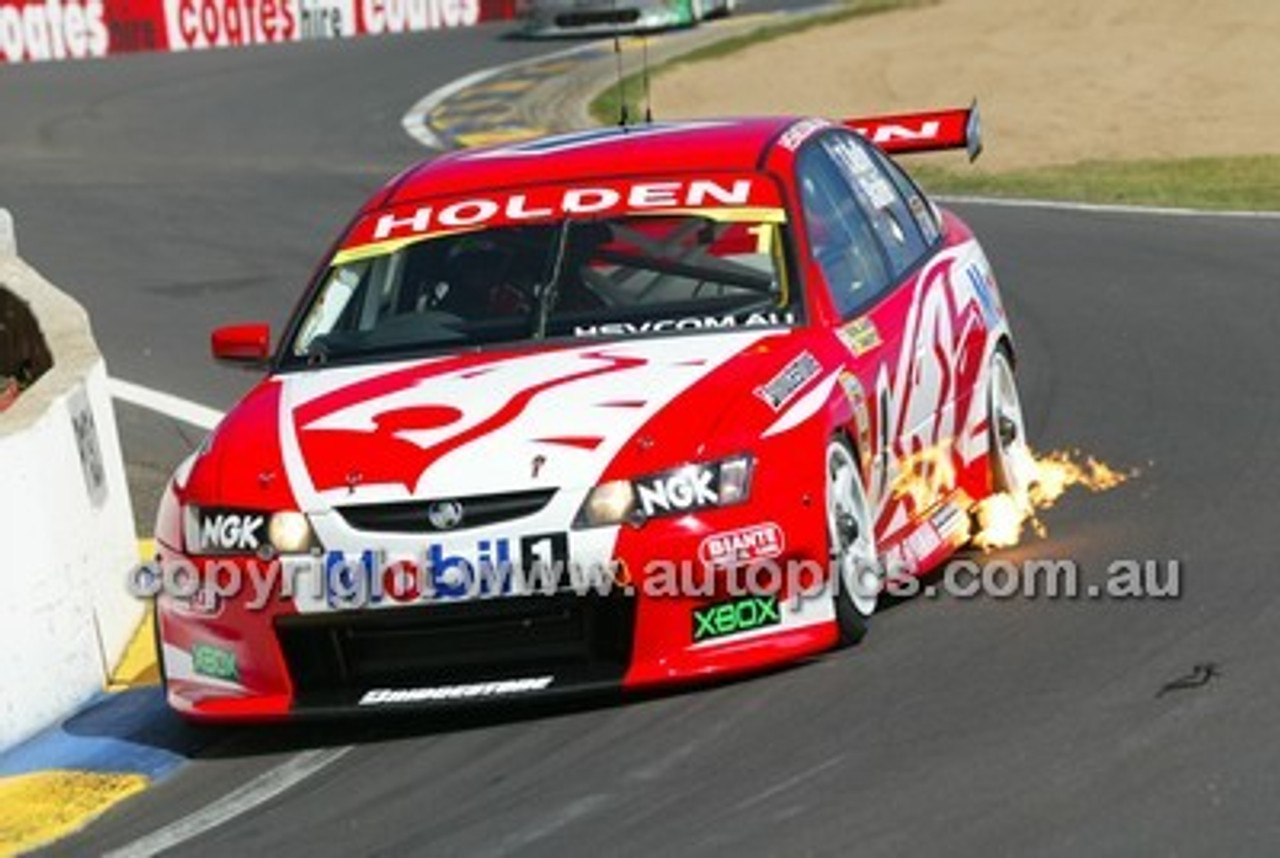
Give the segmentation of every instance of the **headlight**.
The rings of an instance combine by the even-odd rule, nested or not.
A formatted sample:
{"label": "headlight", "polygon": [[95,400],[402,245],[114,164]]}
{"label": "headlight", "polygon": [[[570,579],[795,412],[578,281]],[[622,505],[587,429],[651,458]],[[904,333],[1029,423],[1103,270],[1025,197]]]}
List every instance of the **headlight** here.
{"label": "headlight", "polygon": [[714,462],[694,464],[629,481],[614,481],[596,486],[588,495],[575,521],[575,527],[582,528],[615,525],[628,522],[638,526],[649,518],[688,513],[704,509],[726,507],[742,503],[749,499],[753,460],[749,455],[739,455]]}
{"label": "headlight", "polygon": [[268,537],[271,545],[279,554],[295,554],[309,552],[317,543],[308,519],[303,513],[292,511],[275,512],[271,517],[268,529]]}
{"label": "headlight", "polygon": [[210,508],[188,505],[184,510],[184,545],[189,553],[200,555],[234,555],[253,554],[268,558],[281,554],[304,553],[319,545],[305,514],[294,511],[268,512],[223,508]]}
{"label": "headlight", "polygon": [[578,516],[579,526],[590,527],[618,524],[628,519],[634,509],[635,493],[631,483],[627,481],[613,481],[596,486],[588,495]]}
{"label": "headlight", "polygon": [[718,486],[719,506],[730,506],[744,502],[749,499],[752,465],[752,460],[748,455],[725,460],[720,463]]}

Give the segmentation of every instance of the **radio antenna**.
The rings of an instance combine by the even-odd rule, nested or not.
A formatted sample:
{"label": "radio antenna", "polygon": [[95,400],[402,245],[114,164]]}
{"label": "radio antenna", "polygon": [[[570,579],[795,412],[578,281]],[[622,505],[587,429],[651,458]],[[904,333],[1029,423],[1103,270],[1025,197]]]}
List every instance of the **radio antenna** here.
{"label": "radio antenna", "polygon": [[641,39],[642,51],[642,72],[643,94],[645,105],[645,122],[651,124],[653,120],[652,101],[651,96],[649,62],[647,35],[642,35]]}
{"label": "radio antenna", "polygon": [[616,61],[617,89],[617,95],[619,106],[619,126],[625,129],[629,123],[629,117],[623,68],[622,49],[619,32],[615,28],[613,36]]}

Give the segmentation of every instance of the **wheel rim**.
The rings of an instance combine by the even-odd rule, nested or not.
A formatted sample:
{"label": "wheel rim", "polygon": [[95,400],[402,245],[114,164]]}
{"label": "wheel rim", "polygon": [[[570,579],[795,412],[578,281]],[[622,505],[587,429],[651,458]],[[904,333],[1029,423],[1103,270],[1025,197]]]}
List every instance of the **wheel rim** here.
{"label": "wheel rim", "polygon": [[1025,423],[1015,376],[1007,358],[1002,352],[996,352],[992,365],[990,415],[991,425],[991,439],[996,467],[994,475],[997,489],[1011,494],[1019,503],[1026,505],[1034,464],[1026,438]]}
{"label": "wheel rim", "polygon": [[870,615],[874,610],[881,583],[870,508],[854,458],[844,445],[834,442],[829,445],[827,453],[827,522],[831,543],[831,553],[841,576],[838,583],[849,602],[862,616]]}

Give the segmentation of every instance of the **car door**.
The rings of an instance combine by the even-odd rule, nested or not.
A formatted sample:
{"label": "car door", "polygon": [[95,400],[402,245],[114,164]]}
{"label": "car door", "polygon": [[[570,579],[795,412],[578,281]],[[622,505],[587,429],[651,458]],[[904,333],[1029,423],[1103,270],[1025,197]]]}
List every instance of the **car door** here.
{"label": "car door", "polygon": [[[925,275],[928,263],[942,244],[939,226],[917,191],[908,198],[896,178],[912,192],[915,188],[886,169],[888,162],[850,131],[831,129],[809,141],[798,156],[797,169],[810,247],[842,323],[837,332],[850,353],[850,375],[845,388],[857,410],[860,399],[865,402],[865,449],[871,452],[867,491],[876,509],[878,537],[882,546],[910,537],[914,527],[954,485],[945,438],[939,433],[942,404],[951,396],[950,381],[955,375],[948,354],[933,345],[948,332],[928,329],[942,317],[932,310],[945,301],[945,279]],[[925,536],[911,551],[912,558],[930,553],[932,538]]]}

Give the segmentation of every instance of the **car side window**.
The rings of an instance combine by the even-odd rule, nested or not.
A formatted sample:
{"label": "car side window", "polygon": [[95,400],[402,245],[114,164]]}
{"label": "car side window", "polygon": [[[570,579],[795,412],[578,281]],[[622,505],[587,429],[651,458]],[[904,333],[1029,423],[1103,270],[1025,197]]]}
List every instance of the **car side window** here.
{"label": "car side window", "polygon": [[821,144],[839,169],[843,178],[863,208],[890,261],[890,274],[895,279],[900,278],[927,253],[929,246],[918,222],[898,188],[879,162],[875,160],[869,146],[851,132],[833,131],[821,138]]}
{"label": "car side window", "polygon": [[918,186],[900,167],[881,151],[873,147],[869,147],[869,151],[877,164],[892,181],[902,197],[906,200],[907,206],[919,227],[927,245],[932,246],[940,240],[942,233],[936,210],[929,202]]}
{"label": "car side window", "polygon": [[824,147],[815,143],[802,148],[797,160],[797,183],[800,190],[806,234],[811,251],[823,274],[832,299],[842,317],[846,318],[860,311],[887,291],[892,281],[885,256],[865,213],[850,193],[850,189],[839,168]]}

